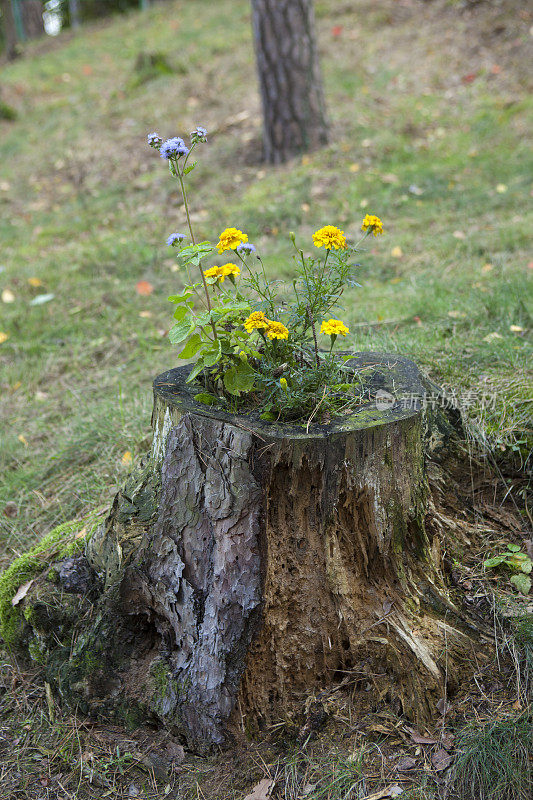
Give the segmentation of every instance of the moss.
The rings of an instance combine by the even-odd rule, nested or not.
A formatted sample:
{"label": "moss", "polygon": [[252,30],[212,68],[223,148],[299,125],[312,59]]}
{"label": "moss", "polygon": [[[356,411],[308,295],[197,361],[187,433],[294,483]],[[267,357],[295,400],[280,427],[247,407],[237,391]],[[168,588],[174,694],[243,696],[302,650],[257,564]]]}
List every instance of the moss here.
{"label": "moss", "polygon": [[45,645],[36,638],[30,640],[28,647],[28,651],[31,658],[34,662],[41,665],[45,665],[47,660],[47,650]]}
{"label": "moss", "polygon": [[[27,552],[18,557],[0,576],[0,636],[9,647],[21,645],[24,634],[24,618],[29,611],[23,614],[23,605],[13,606],[11,602],[20,586],[38,576],[49,560],[61,560],[83,550],[86,543],[100,522],[101,515],[93,513],[84,519],[63,523],[52,530],[39,542]],[[79,537],[79,532],[85,529],[84,536]]]}

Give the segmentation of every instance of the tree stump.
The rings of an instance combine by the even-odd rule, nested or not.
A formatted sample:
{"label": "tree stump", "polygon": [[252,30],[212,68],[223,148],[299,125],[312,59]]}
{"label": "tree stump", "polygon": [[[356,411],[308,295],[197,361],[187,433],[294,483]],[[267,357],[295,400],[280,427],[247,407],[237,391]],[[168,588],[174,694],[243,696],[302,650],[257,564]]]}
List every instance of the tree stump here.
{"label": "tree stump", "polygon": [[[443,579],[439,543],[428,523],[427,457],[435,450],[442,427],[424,409],[421,400],[429,387],[411,360],[396,356],[362,352],[351,363],[365,378],[369,399],[357,412],[326,425],[271,424],[251,414],[234,416],[196,402],[186,380],[190,366],[171,370],[154,380],[153,447],[147,463],[116,498],[107,522],[89,540],[85,557],[95,578],[68,649],[48,648],[47,675],[67,702],[89,713],[121,715],[131,720],[152,718],[173,728],[197,751],[224,742],[239,729],[251,732],[284,715],[305,695],[338,683],[348,674],[373,708],[387,701],[416,723],[429,722],[438,704],[469,673],[477,637],[449,599]],[[375,396],[387,397],[387,393],[410,395],[411,403],[392,402],[386,408],[376,407]]]}

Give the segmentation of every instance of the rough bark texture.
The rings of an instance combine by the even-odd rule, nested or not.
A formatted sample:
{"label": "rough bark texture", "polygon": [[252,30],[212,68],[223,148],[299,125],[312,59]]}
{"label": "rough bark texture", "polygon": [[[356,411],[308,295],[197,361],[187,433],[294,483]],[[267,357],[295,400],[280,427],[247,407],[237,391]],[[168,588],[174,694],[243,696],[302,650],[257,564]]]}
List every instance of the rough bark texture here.
{"label": "rough bark texture", "polygon": [[328,138],[326,118],[320,70],[314,30],[313,0],[252,0],[252,15],[257,64],[263,111],[264,156],[269,163],[281,163],[298,153],[325,144]]}
{"label": "rough bark texture", "polygon": [[20,4],[25,35],[29,39],[37,38],[44,34],[43,7],[41,0],[23,0]]}
{"label": "rough bark texture", "polygon": [[17,46],[17,36],[11,0],[0,0],[0,6],[2,23],[4,38],[4,50],[7,60],[13,60],[18,55]]}
{"label": "rough bark texture", "polygon": [[[468,676],[480,639],[450,601],[443,581],[439,546],[428,500],[426,464],[449,441],[450,418],[423,413],[418,402],[407,408],[398,402],[381,411],[372,399],[355,414],[327,426],[276,425],[246,416],[235,416],[195,403],[185,381],[189,367],[162,374],[154,383],[153,444],[150,460],[117,496],[107,521],[90,537],[84,558],[68,559],[33,584],[23,602],[26,629],[20,640],[43,660],[48,678],[66,702],[92,714],[119,716],[133,723],[151,717],[179,732],[196,751],[224,742],[237,730],[252,732],[285,714],[305,696],[351,675],[362,696],[375,707],[387,702],[420,724],[435,715],[437,702]],[[363,368],[371,398],[378,390],[423,395],[427,388],[413,363],[406,359],[369,353],[354,358],[354,368]],[[72,619],[72,606],[62,600],[65,592],[79,594],[79,617]]]}

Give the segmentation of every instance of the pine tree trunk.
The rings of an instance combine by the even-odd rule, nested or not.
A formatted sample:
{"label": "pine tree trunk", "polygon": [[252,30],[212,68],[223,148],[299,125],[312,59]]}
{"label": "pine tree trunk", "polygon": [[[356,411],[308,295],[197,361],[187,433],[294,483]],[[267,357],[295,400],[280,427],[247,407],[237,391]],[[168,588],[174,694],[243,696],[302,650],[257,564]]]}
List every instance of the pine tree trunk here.
{"label": "pine tree trunk", "polygon": [[20,3],[25,34],[28,39],[38,38],[44,34],[43,7],[41,0],[24,0]]}
{"label": "pine tree trunk", "polygon": [[17,37],[11,0],[0,0],[0,7],[2,14],[2,20],[4,39],[5,55],[8,60],[13,60],[17,55]]}
{"label": "pine tree trunk", "polygon": [[313,0],[252,0],[252,15],[257,64],[263,111],[264,156],[269,163],[282,163],[298,153],[318,147],[326,143],[328,138],[325,108],[314,28]]}
{"label": "pine tree trunk", "polygon": [[[437,703],[470,675],[481,637],[450,601],[444,582],[440,553],[428,499],[426,463],[451,430],[448,419],[427,417],[418,404],[378,407],[372,399],[356,413],[328,425],[275,425],[250,416],[235,416],[194,402],[185,367],[163,374],[154,382],[153,443],[150,459],[117,496],[108,519],[90,539],[84,556],[46,567],[20,604],[19,640],[44,666],[48,680],[67,704],[91,714],[137,722],[151,718],[170,727],[198,752],[225,742],[239,731],[256,731],[302,706],[302,698],[351,677],[361,702],[374,708],[387,703],[413,721],[426,724],[437,712]],[[365,376],[371,396],[387,390],[421,397],[427,388],[413,362],[400,357],[366,353],[355,358],[352,365]]]}

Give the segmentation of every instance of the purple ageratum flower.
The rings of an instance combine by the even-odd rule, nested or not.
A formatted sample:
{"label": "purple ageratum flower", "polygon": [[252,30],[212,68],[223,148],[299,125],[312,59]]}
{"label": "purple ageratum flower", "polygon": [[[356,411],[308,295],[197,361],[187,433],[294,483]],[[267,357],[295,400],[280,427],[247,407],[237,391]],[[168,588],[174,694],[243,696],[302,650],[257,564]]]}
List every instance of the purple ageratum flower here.
{"label": "purple ageratum flower", "polygon": [[172,233],[167,239],[166,243],[168,246],[172,246],[177,243],[181,243],[185,238],[185,235],[181,233]]}
{"label": "purple ageratum flower", "polygon": [[147,136],[148,143],[150,147],[158,148],[162,145],[162,139],[155,131]]}
{"label": "purple ageratum flower", "polygon": [[197,126],[194,131],[192,131],[190,135],[191,137],[191,141],[193,144],[201,142],[207,142],[207,130],[201,126]]}
{"label": "purple ageratum flower", "polygon": [[246,256],[247,255],[251,255],[252,253],[256,253],[256,248],[253,244],[249,243],[242,243],[236,248],[236,252],[240,255]]}
{"label": "purple ageratum flower", "polygon": [[179,137],[174,137],[167,140],[161,145],[160,152],[161,157],[168,159],[179,158],[184,155],[188,154],[189,150],[185,145],[184,141]]}

